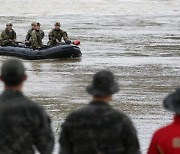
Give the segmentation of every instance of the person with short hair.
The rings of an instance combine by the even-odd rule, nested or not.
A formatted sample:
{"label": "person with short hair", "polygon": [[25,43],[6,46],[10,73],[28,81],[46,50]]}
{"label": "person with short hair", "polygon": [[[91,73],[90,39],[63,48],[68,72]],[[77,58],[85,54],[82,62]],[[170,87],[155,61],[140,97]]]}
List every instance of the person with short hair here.
{"label": "person with short hair", "polygon": [[47,43],[49,47],[50,46],[54,46],[61,43],[62,42],[62,38],[64,39],[65,43],[71,43],[70,38],[69,40],[67,32],[64,31],[60,29],[61,24],[58,22],[57,22],[53,25],[55,26],[54,29],[52,29],[49,33],[48,38],[49,36],[49,42]]}
{"label": "person with short hair", "polygon": [[174,121],[166,126],[159,129],[154,133],[148,150],[148,154],[180,154],[180,88],[177,88],[176,91],[170,94],[164,99],[163,104],[166,109],[175,113],[174,116]]}
{"label": "person with short hair", "polygon": [[31,25],[31,27],[28,31],[26,36],[25,43],[27,46],[31,46],[31,34],[33,30],[34,30],[36,25],[37,25],[37,22],[32,22]]}
{"label": "person with short hair", "polygon": [[109,103],[112,99],[112,95],[119,91],[119,87],[117,83],[114,78],[114,75],[110,71],[106,70],[102,70],[94,75],[93,79],[92,84],[87,87],[87,91],[92,97],[92,101],[85,107],[73,112],[69,114],[65,121],[62,125],[62,129],[60,135],[59,141],[60,147],[59,154],[140,154],[139,143],[136,131],[129,117],[122,113],[117,110],[113,109]]}
{"label": "person with short hair", "polygon": [[53,150],[54,142],[54,138],[51,126],[51,122],[50,118],[45,111],[43,107],[32,101],[25,96],[22,91],[23,85],[27,77],[24,66],[19,60],[13,59],[9,59],[2,64],[0,78],[4,85],[4,90],[0,96],[0,154],[35,154],[36,148],[40,154],[51,154]]}
{"label": "person with short hair", "polygon": [[38,26],[40,30],[39,30],[41,35],[41,39],[43,39],[45,35],[44,31],[41,29],[41,25],[38,21],[37,23],[37,27]]}
{"label": "person with short hair", "polygon": [[7,22],[6,27],[4,31],[2,31],[0,38],[0,45],[5,46],[16,46],[17,44],[16,37],[16,33],[13,29],[12,26],[13,28],[13,24],[12,23],[8,23]]}

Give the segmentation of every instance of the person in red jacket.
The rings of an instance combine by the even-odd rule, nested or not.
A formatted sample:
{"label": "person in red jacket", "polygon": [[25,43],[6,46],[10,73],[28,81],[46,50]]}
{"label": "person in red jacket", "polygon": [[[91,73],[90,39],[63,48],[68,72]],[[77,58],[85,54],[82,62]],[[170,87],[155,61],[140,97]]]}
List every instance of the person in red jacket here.
{"label": "person in red jacket", "polygon": [[166,97],[163,102],[164,107],[168,110],[171,111],[175,112],[174,119],[174,121],[170,124],[156,131],[153,136],[151,141],[150,146],[148,150],[148,154],[180,154],[180,89],[179,87],[176,91]]}

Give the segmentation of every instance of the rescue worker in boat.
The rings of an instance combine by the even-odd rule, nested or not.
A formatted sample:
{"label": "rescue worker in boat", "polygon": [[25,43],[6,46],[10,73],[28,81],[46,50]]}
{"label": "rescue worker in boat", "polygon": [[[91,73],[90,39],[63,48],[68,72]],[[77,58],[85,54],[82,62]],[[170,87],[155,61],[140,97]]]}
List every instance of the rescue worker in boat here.
{"label": "rescue worker in boat", "polygon": [[26,36],[25,43],[27,46],[31,46],[31,34],[34,29],[35,31],[35,26],[38,24],[36,22],[32,22],[31,25],[31,29],[29,29]]}
{"label": "rescue worker in boat", "polygon": [[64,31],[60,29],[61,24],[58,22],[57,22],[53,25],[55,26],[54,29],[52,29],[49,33],[48,38],[49,36],[49,40],[48,44],[47,42],[48,46],[53,46],[61,43],[62,38],[64,39],[65,43],[71,43],[70,38],[69,40],[67,32]]}
{"label": "rescue worker in boat", "polygon": [[43,47],[44,46],[42,40],[42,35],[40,31],[40,25],[38,23],[35,25],[35,29],[32,31],[31,36],[31,45],[33,49],[39,49]]}
{"label": "rescue worker in boat", "polygon": [[13,24],[12,23],[8,23],[7,22],[6,27],[4,31],[2,31],[0,38],[0,45],[5,46],[16,46],[18,44],[16,40],[16,33],[13,29],[12,26],[13,28]]}
{"label": "rescue worker in boat", "polygon": [[41,39],[43,39],[45,35],[44,31],[41,29],[41,24],[38,22],[37,23],[38,29],[39,29],[41,30],[39,30],[41,35]]}
{"label": "rescue worker in boat", "polygon": [[[26,46],[31,46],[31,34],[34,29],[35,31],[35,27],[38,26],[40,27],[42,25],[38,22],[39,23],[35,22],[32,22],[31,25],[31,29],[29,29],[29,31],[27,33],[25,41]],[[40,28],[39,27],[40,31],[42,40],[43,39],[45,34],[44,35],[44,31]]]}

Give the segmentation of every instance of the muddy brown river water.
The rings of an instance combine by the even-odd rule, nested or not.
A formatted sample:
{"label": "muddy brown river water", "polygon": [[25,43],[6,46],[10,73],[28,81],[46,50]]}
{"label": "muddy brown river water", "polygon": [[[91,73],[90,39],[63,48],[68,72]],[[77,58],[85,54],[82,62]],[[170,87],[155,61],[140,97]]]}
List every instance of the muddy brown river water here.
{"label": "muddy brown river water", "polygon": [[[43,105],[52,118],[53,124],[53,128],[57,139],[60,129],[60,125],[68,113],[87,104],[92,99],[85,91],[86,86],[90,83],[93,74],[102,69],[111,69],[115,74],[121,89],[119,93],[115,95],[111,104],[116,108],[130,116],[137,129],[142,153],[145,154],[147,150],[152,134],[156,129],[168,123],[172,120],[172,114],[164,110],[161,104],[163,99],[167,94],[179,86],[180,74],[180,1],[176,0],[78,0],[68,0],[64,1],[60,0],[41,0],[37,1],[33,0],[0,0],[0,30],[3,30],[6,23],[11,21],[14,25],[14,29],[17,33],[17,40],[23,41],[32,21],[38,21],[42,23],[42,28],[46,34],[45,39],[42,41],[46,44],[48,39],[47,34],[53,26],[54,22],[60,21],[62,25],[62,29],[67,31],[71,40],[77,39],[81,41],[80,47],[83,54],[81,60],[46,60],[34,61],[22,60],[26,66],[28,77],[24,90],[26,95]],[[9,58],[0,56],[0,66],[4,60]],[[58,147],[56,143],[54,153],[57,153]],[[3,85],[0,82],[0,93],[3,89]]]}

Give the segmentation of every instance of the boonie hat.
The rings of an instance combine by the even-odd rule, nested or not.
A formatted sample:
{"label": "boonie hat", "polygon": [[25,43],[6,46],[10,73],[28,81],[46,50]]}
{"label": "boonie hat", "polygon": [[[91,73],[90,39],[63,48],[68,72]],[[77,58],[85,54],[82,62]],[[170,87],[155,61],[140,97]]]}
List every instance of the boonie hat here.
{"label": "boonie hat", "polygon": [[99,96],[99,97],[111,95],[119,91],[119,87],[117,82],[115,81],[114,76],[111,71],[105,70],[103,70],[98,72],[94,75],[93,80],[91,85],[87,86],[86,91],[90,94],[94,96]]}
{"label": "boonie hat", "polygon": [[170,94],[164,99],[163,104],[166,109],[170,111],[172,111],[178,114],[180,114],[180,88],[177,88],[176,91]]}

